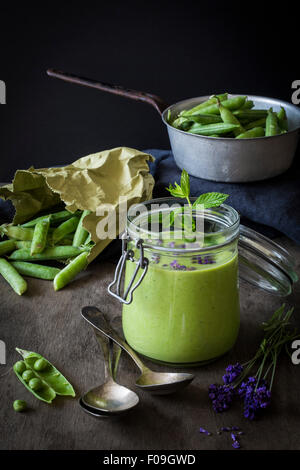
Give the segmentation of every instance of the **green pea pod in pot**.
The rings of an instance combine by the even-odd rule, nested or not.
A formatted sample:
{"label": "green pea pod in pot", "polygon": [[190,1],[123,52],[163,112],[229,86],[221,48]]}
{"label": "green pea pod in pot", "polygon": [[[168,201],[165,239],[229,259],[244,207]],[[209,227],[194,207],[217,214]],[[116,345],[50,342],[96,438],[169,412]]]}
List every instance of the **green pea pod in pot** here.
{"label": "green pea pod in pot", "polygon": [[265,135],[268,136],[273,136],[277,135],[281,133],[278,122],[277,114],[270,108],[268,112],[268,115],[266,121]]}
{"label": "green pea pod in pot", "polygon": [[[231,98],[222,102],[222,105],[226,108],[231,110],[231,111],[240,109],[244,104],[246,100],[246,96],[236,96],[238,97]],[[218,104],[214,104],[202,109],[201,110],[201,114],[220,114]],[[248,111],[252,111],[250,110],[245,110],[245,112]]]}
{"label": "green pea pod in pot", "polygon": [[[200,114],[195,114],[191,116],[189,116],[189,120],[185,121],[187,122],[191,122],[191,125],[194,121],[196,123],[205,125],[206,124],[218,123],[222,122],[222,118],[218,115]],[[182,124],[181,128],[184,130]]]}
{"label": "green pea pod in pot", "polygon": [[284,108],[281,105],[279,113],[278,111],[277,114],[277,116],[279,125],[282,131],[288,131],[288,122],[286,113]]}
{"label": "green pea pod in pot", "polygon": [[268,112],[267,110],[259,109],[239,109],[232,112],[239,120],[242,119],[246,119],[250,121],[258,120],[259,119],[265,117],[266,119]]}
{"label": "green pea pod in pot", "polygon": [[266,118],[262,118],[257,120],[246,124],[244,127],[245,127],[245,130],[249,130],[254,128],[257,127],[265,127],[266,123]]}
{"label": "green pea pod in pot", "polygon": [[245,130],[237,118],[233,115],[231,111],[223,106],[221,102],[219,102],[218,105],[220,113],[220,115],[224,123],[230,124],[234,124],[238,126],[237,128],[233,129],[233,133],[235,137],[244,132]]}
{"label": "green pea pod in pot", "polygon": [[201,113],[201,109],[207,108],[209,106],[217,103],[218,98],[220,102],[221,101],[227,100],[228,96],[228,92],[223,94],[215,95],[203,102],[188,110],[185,110],[180,113],[180,116],[189,116],[196,113],[200,111]]}
{"label": "green pea pod in pot", "polygon": [[216,135],[225,134],[234,130],[238,128],[239,126],[235,124],[221,123],[217,123],[213,124],[203,125],[195,124],[189,129],[188,133],[193,133],[199,135],[209,136]]}
{"label": "green pea pod in pot", "polygon": [[263,128],[261,127],[257,127],[252,129],[251,129],[244,132],[244,133],[240,134],[235,138],[237,139],[245,139],[256,138],[265,136],[265,132]]}
{"label": "green pea pod in pot", "polygon": [[[35,376],[41,380],[45,384],[57,395],[70,396],[75,397],[75,392],[73,387],[70,383],[55,367],[55,366],[42,356],[37,353],[16,348],[17,352],[19,352],[23,358],[26,367],[34,372]],[[40,368],[34,367],[38,361],[39,364],[43,363],[42,370],[36,370]]]}

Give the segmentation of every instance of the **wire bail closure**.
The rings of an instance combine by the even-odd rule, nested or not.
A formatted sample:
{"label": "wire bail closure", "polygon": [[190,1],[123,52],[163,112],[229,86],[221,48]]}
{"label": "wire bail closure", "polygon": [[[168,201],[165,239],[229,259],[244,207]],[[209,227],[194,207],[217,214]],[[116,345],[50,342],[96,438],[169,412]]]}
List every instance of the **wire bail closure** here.
{"label": "wire bail closure", "polygon": [[[136,248],[140,250],[139,260],[135,262],[134,255],[134,251],[130,249],[130,250],[127,249],[128,245],[129,237],[126,230],[122,236],[122,254],[118,263],[115,271],[114,280],[109,284],[108,289],[109,294],[116,298],[121,302],[125,304],[130,304],[133,299],[133,293],[135,290],[141,283],[146,274],[148,269],[149,261],[144,255],[144,248],[142,239],[138,239],[135,244]],[[122,297],[120,293],[122,277],[125,270],[126,260],[136,263],[136,267],[133,275]],[[144,270],[143,271],[138,281],[134,284],[136,278],[139,270],[140,269]],[[116,284],[116,290],[114,293],[113,288]],[[125,299],[129,296],[128,300]]]}

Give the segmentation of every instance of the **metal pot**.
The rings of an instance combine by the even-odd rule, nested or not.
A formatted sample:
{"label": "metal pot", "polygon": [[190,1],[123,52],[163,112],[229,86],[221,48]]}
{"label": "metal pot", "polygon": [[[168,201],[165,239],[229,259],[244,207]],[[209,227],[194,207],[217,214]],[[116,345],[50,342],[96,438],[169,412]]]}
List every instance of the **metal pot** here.
{"label": "metal pot", "polygon": [[172,127],[167,121],[167,113],[171,113],[171,117],[175,117],[181,110],[190,108],[209,98],[209,96],[202,96],[181,101],[170,106],[165,103],[161,98],[155,95],[99,82],[94,80],[79,77],[51,69],[47,71],[48,75],[73,83],[94,88],[140,101],[146,102],[154,107],[159,113],[164,123],[167,127],[171,146],[176,164],[179,168],[184,169],[191,175],[208,180],[224,182],[247,182],[263,180],[276,176],[284,172],[291,166],[296,150],[299,137],[300,121],[300,108],[281,100],[264,97],[248,95],[249,99],[254,101],[255,107],[266,109],[273,107],[273,111],[278,111],[282,105],[287,113],[290,129],[287,133],[275,136],[249,139],[219,138],[209,137],[192,134]]}

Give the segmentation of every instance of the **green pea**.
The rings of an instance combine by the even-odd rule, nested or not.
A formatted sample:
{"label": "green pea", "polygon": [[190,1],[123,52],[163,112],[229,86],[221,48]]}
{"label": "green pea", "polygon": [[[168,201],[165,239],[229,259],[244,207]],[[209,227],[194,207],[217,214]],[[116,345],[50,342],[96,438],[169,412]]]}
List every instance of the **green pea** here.
{"label": "green pea", "polygon": [[35,360],[34,367],[33,365],[34,370],[38,371],[42,371],[46,369],[48,365],[47,361],[43,358],[42,358]]}
{"label": "green pea", "polygon": [[15,400],[13,404],[13,409],[17,412],[22,412],[26,410],[27,408],[27,403],[25,401],[21,400]]}
{"label": "green pea", "polygon": [[26,366],[24,362],[25,361],[20,361],[16,362],[14,366],[17,373],[19,373],[21,376],[22,374],[26,369]]}
{"label": "green pea", "polygon": [[28,382],[35,377],[34,372],[32,370],[29,369],[25,370],[22,374],[22,379],[26,382]]}
{"label": "green pea", "polygon": [[35,391],[39,390],[41,389],[43,385],[41,380],[37,378],[32,378],[29,382],[28,384],[31,389]]}

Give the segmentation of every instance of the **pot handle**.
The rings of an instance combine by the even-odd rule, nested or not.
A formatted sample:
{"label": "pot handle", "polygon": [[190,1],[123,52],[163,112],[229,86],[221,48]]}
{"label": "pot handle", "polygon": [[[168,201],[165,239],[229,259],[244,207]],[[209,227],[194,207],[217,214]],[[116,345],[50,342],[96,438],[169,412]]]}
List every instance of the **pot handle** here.
{"label": "pot handle", "polygon": [[52,77],[60,79],[70,83],[74,83],[80,85],[108,92],[114,94],[122,96],[139,101],[142,101],[147,103],[154,107],[159,113],[161,115],[162,113],[169,105],[162,100],[159,96],[152,94],[140,91],[125,88],[121,86],[100,82],[95,80],[82,77],[76,76],[72,74],[52,69],[48,69],[47,74]]}

